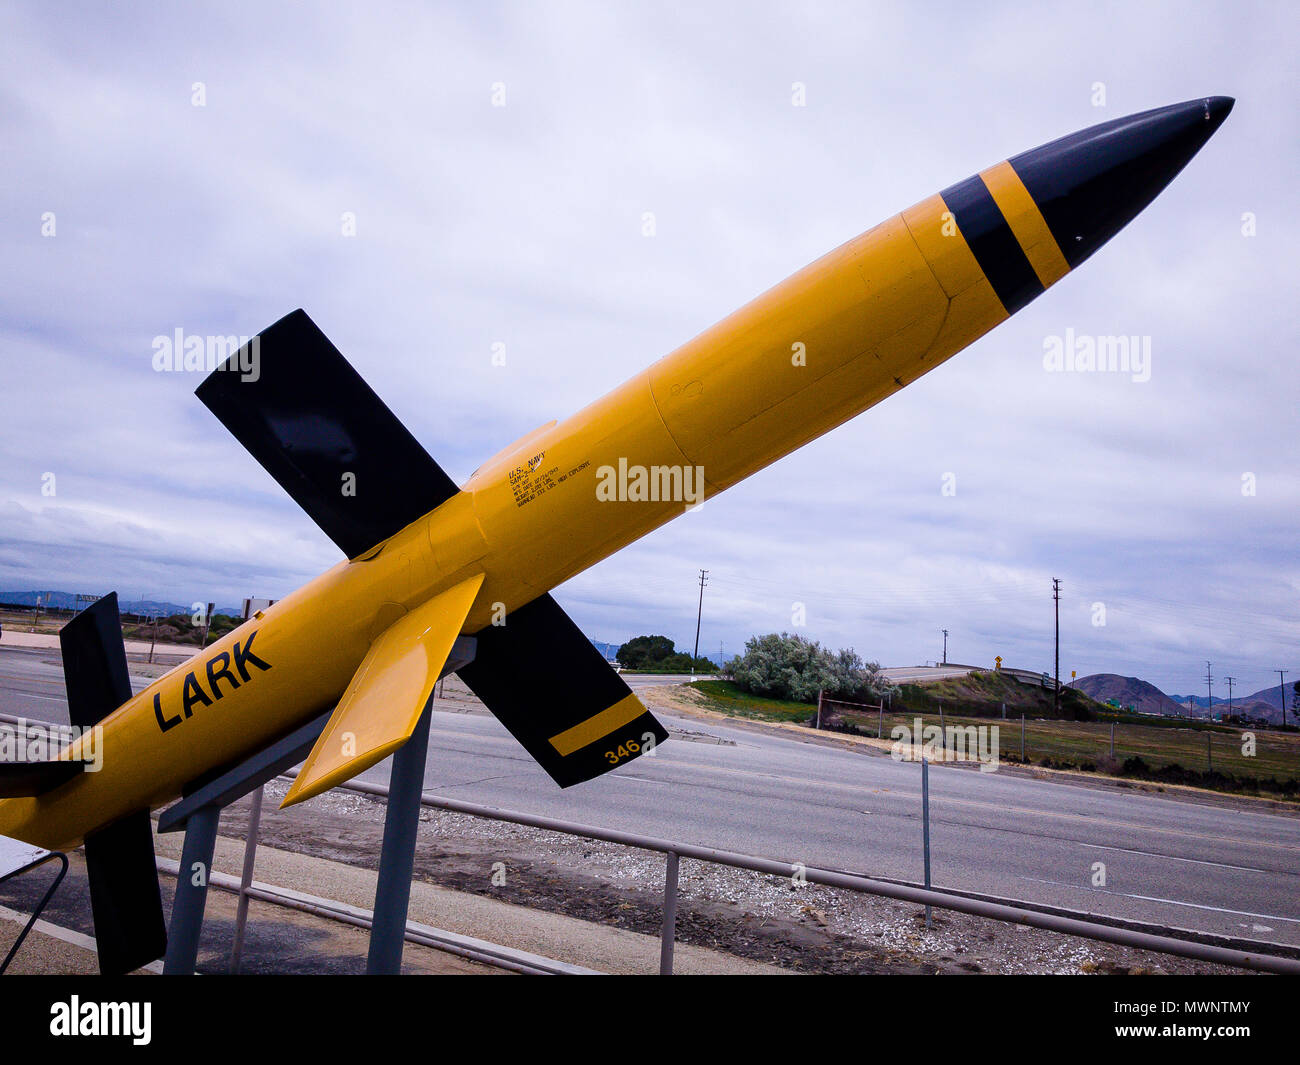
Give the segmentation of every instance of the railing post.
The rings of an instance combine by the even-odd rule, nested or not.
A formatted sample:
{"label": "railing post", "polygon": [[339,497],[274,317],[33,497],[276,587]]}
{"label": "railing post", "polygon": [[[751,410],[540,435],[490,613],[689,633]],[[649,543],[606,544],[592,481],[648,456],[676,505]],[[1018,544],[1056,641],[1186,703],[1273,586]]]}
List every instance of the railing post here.
{"label": "railing post", "polygon": [[679,856],[675,851],[668,851],[667,854],[661,944],[660,975],[672,975],[675,938],[675,927],[677,903]]}
{"label": "railing post", "polygon": [[[923,755],[922,762],[922,788],[923,822],[924,878],[924,885],[927,890],[931,887],[931,876],[929,814],[928,761]],[[927,903],[925,907],[926,928],[932,927],[931,906]]]}
{"label": "railing post", "polygon": [[231,954],[230,971],[233,975],[240,971],[249,903],[248,891],[251,885],[254,870],[264,790],[264,784],[252,793],[252,802],[246,834],[246,841]]}

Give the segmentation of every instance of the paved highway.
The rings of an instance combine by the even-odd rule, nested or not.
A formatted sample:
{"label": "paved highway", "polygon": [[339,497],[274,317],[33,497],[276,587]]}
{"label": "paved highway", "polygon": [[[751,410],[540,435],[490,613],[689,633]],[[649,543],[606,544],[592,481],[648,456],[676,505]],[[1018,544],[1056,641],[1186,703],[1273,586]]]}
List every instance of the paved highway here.
{"label": "paved highway", "polygon": [[[1123,790],[939,767],[931,773],[933,876],[935,884],[1185,927],[1300,945],[1300,817],[1232,804],[1227,807]],[[663,715],[670,728],[708,735],[704,742],[676,738],[655,752],[595,781],[563,792],[555,787],[493,718],[484,714],[435,710],[425,788],[444,796],[819,866],[913,880],[921,878],[920,767],[773,734]],[[67,720],[56,653],[0,648],[0,712],[48,720]],[[1094,886],[1095,862],[1105,864],[1105,886]],[[386,767],[368,771],[365,779],[386,782]]]}
{"label": "paved highway", "polygon": [[943,666],[889,667],[881,670],[882,674],[896,684],[912,682],[922,682],[964,676],[971,672],[968,666]]}

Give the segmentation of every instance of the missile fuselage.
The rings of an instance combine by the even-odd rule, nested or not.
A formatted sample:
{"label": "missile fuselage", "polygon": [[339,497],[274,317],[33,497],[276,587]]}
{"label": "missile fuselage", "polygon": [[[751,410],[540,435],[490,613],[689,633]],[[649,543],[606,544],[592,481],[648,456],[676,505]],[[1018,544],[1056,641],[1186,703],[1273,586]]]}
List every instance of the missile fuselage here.
{"label": "missile fuselage", "polygon": [[[452,498],[374,548],[337,565],[137,693],[102,722],[102,766],[41,797],[0,801],[0,833],[52,848],[73,847],[88,832],[134,810],[165,804],[203,775],[252,753],[337,703],[373,641],[401,616],[476,572],[485,582],[461,631],[475,633],[675,517],[886,398],[963,349],[1064,276],[1155,196],[1225,117],[1229,103],[1207,100],[1121,120],[1002,162],[897,214],[812,263],[576,414],[531,433],[481,466]],[[1078,204],[1106,201],[1102,184],[1119,169],[1131,187],[1114,191],[1125,203],[1106,215],[1101,239]]]}

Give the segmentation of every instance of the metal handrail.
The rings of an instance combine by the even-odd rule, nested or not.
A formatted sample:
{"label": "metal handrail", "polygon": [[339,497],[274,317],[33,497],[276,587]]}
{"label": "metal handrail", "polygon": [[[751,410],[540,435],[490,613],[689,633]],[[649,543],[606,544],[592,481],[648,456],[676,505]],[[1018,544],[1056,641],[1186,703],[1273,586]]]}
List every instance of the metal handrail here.
{"label": "metal handrail", "polygon": [[[662,973],[672,972],[672,937],[675,924],[677,859],[682,857],[816,883],[1066,934],[1209,962],[1273,973],[1300,974],[1300,960],[1254,951],[1245,951],[1103,924],[1094,921],[1020,908],[1014,905],[845,873],[642,835],[424,794],[420,797],[423,806],[660,852],[668,856],[665,890]],[[339,789],[386,799],[387,787],[354,780],[340,785]],[[294,774],[282,774],[283,779],[292,779]]]}

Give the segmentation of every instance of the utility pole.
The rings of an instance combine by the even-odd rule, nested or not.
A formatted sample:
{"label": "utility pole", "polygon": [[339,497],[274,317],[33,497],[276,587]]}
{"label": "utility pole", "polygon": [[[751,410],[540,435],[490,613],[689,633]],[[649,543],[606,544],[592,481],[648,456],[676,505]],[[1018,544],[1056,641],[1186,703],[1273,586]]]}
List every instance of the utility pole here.
{"label": "utility pole", "polygon": [[1236,678],[1229,676],[1224,678],[1228,686],[1229,692],[1229,705],[1228,716],[1231,717],[1233,713],[1233,700],[1232,689]]}
{"label": "utility pole", "polygon": [[1276,671],[1279,673],[1280,681],[1279,687],[1281,702],[1282,714],[1281,721],[1282,727],[1286,728],[1286,709],[1285,680],[1285,675],[1286,671],[1280,669]]}
{"label": "utility pole", "polygon": [[1207,716],[1209,720],[1213,720],[1212,697],[1212,684],[1211,663],[1207,660],[1207,666],[1206,677],[1208,698],[1207,709]]}
{"label": "utility pole", "polygon": [[204,623],[201,645],[201,649],[206,647],[206,641],[208,637],[214,607],[214,603],[208,603]]}
{"label": "utility pole", "polygon": [[1059,605],[1060,579],[1053,578],[1053,595],[1055,607],[1055,655],[1054,706],[1055,712],[1059,717],[1059,697],[1060,693],[1059,670]]}
{"label": "utility pole", "polygon": [[946,650],[948,634],[948,629],[942,629],[943,637],[943,665],[946,665]]}
{"label": "utility pole", "polygon": [[[697,616],[697,628],[693,658],[698,658],[699,639],[702,616],[702,597],[704,588],[707,582],[707,570],[701,568],[699,580],[700,589],[699,596],[699,606]],[[694,672],[694,661],[692,664],[692,675]]]}

